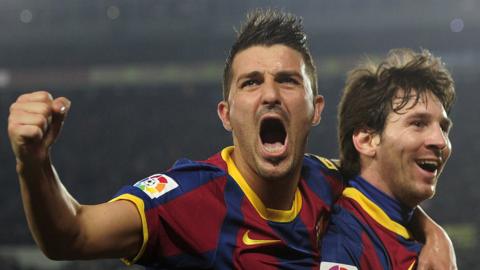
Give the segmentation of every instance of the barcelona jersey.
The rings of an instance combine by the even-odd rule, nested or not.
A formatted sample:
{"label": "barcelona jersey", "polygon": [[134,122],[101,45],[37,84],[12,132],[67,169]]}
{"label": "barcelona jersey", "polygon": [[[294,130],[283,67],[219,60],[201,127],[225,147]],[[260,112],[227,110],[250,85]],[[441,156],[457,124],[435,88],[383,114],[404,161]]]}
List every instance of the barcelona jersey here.
{"label": "barcelona jersey", "polygon": [[343,196],[339,199],[334,207],[330,223],[321,245],[321,254],[322,260],[320,270],[341,269],[347,270],[360,269],[410,270],[416,268],[416,261],[422,245],[413,238],[407,227],[412,217],[413,209],[407,207],[385,194],[359,176],[349,181],[349,186],[343,192]]}
{"label": "barcelona jersey", "polygon": [[310,155],[305,155],[300,179],[291,210],[279,210],[267,208],[249,186],[230,157],[234,147],[229,147],[205,161],[195,161],[184,159],[177,161],[171,169],[164,173],[153,175],[130,186],[122,188],[113,200],[129,200],[136,205],[141,216],[143,229],[143,244],[137,256],[124,261],[130,264],[135,263],[143,265],[150,269],[318,269],[320,260],[318,242],[321,233],[324,229],[332,204],[340,196],[343,186],[340,175],[333,163],[326,159]]}

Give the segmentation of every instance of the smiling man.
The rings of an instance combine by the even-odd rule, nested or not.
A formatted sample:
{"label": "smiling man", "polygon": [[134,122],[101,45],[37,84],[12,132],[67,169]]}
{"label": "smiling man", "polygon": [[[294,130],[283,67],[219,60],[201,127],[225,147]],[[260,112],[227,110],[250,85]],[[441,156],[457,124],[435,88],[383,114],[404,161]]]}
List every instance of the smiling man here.
{"label": "smiling man", "polygon": [[368,62],[351,71],[339,107],[339,138],[343,170],[349,177],[349,183],[336,205],[327,233],[322,242],[322,263],[321,270],[337,266],[346,269],[414,269],[421,246],[414,238],[408,229],[415,208],[420,203],[434,195],[438,179],[451,153],[449,133],[452,124],[448,116],[452,108],[455,97],[454,83],[441,61],[425,50],[418,54],[405,48],[391,51],[386,59],[378,64]]}
{"label": "smiling man", "polygon": [[203,161],[178,160],[169,171],[152,175],[120,190],[112,201],[97,205],[81,205],[64,188],[50,161],[50,149],[59,132],[71,103],[64,97],[54,99],[46,92],[36,92],[20,96],[12,106],[9,121],[9,135],[17,161],[17,168],[27,220],[37,243],[48,256],[55,259],[82,259],[122,257],[128,264],[137,263],[152,269],[319,269],[319,255],[318,242],[333,203],[340,195],[343,185],[339,172],[329,160],[304,153],[310,128],[319,123],[324,101],[317,91],[316,70],[307,46],[300,19],[292,15],[271,11],[259,11],[251,13],[235,42],[226,61],[223,86],[224,98],[218,105],[218,114],[225,128],[232,132],[233,146]]}

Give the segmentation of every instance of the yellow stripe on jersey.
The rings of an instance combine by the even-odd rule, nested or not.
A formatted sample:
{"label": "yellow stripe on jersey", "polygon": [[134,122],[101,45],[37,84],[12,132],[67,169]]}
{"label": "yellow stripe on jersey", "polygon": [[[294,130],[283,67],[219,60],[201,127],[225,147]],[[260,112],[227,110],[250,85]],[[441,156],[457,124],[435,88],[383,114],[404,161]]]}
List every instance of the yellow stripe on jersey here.
{"label": "yellow stripe on jersey", "polygon": [[338,160],[335,162],[331,160],[317,155],[312,154],[308,154],[312,156],[313,156],[323,163],[327,168],[331,170],[335,170],[338,171],[338,165],[340,161]]}
{"label": "yellow stripe on jersey", "polygon": [[148,233],[148,229],[146,220],[144,202],[139,198],[133,195],[129,194],[123,194],[109,201],[112,202],[122,200],[126,200],[132,202],[136,207],[141,217],[142,226],[143,242],[141,247],[139,251],[136,256],[132,259],[127,258],[123,258],[122,261],[127,265],[132,265],[137,261],[138,261],[145,251],[149,236]]}
{"label": "yellow stripe on jersey", "polygon": [[297,215],[300,211],[302,206],[302,197],[300,192],[297,187],[294,199],[291,209],[287,210],[280,210],[268,208],[266,207],[258,196],[251,188],[246,181],[239,171],[231,157],[232,151],[233,153],[235,147],[231,146],[222,150],[221,155],[223,159],[227,164],[228,170],[229,175],[235,180],[242,190],[257,212],[263,219],[276,222],[289,222],[293,220]]}
{"label": "yellow stripe on jersey", "polygon": [[413,270],[416,262],[416,260],[414,260],[410,267],[409,266],[408,270]]}
{"label": "yellow stripe on jersey", "polygon": [[375,220],[381,225],[387,229],[401,236],[406,239],[412,238],[412,236],[408,229],[393,220],[378,206],[362,193],[358,190],[352,187],[348,187],[343,191],[343,195],[356,201],[362,208],[365,211]]}

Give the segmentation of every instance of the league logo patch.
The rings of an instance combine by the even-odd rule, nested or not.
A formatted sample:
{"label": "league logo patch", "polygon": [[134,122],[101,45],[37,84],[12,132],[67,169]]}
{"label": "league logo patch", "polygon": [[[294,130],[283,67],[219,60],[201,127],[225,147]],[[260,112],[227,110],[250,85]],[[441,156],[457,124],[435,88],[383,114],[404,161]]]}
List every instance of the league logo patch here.
{"label": "league logo patch", "polygon": [[321,270],[357,270],[359,269],[355,266],[348,265],[344,264],[328,262],[321,262],[320,269]]}
{"label": "league logo patch", "polygon": [[151,199],[155,199],[172,190],[179,186],[171,177],[163,174],[155,174],[136,183],[134,186],[140,189],[148,195]]}

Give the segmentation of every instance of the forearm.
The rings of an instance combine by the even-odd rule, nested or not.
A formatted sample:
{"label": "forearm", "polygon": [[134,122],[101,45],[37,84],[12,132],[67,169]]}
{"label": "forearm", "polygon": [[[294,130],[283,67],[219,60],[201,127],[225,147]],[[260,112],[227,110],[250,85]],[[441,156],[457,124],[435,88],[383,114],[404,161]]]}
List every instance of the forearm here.
{"label": "forearm", "polygon": [[417,240],[423,243],[425,243],[425,237],[428,232],[428,228],[430,225],[431,227],[434,222],[429,216],[428,217],[421,207],[417,207],[415,210],[410,227]]}
{"label": "forearm", "polygon": [[414,216],[412,220],[411,226],[410,226],[417,240],[424,243],[430,240],[434,240],[429,237],[436,237],[440,234],[446,234],[442,227],[436,223],[431,217],[429,217],[421,207],[417,207],[414,213]]}
{"label": "forearm", "polygon": [[29,227],[35,241],[47,256],[55,259],[61,258],[66,246],[73,247],[76,240],[79,234],[79,227],[77,219],[77,214],[80,206],[67,191],[61,182],[55,170],[48,159],[40,164],[26,164],[22,162],[17,162],[17,172],[19,177],[21,194],[25,212]]}
{"label": "forearm", "polygon": [[36,242],[48,257],[55,259],[84,259],[134,256],[143,242],[141,217],[134,204],[126,201],[100,204],[91,206],[81,205],[70,195],[61,182],[50,161],[50,148],[58,136],[71,103],[68,99],[61,97],[54,99],[48,92],[38,91],[21,95],[10,107],[8,130],[11,146],[17,162],[17,169],[24,208],[29,227]]}
{"label": "forearm", "polygon": [[448,270],[453,269],[457,269],[455,251],[452,243],[446,232],[435,222],[419,207],[417,207],[412,221],[411,228],[415,236],[415,238],[425,244],[420,254],[417,269],[421,270],[428,269],[444,269]]}

